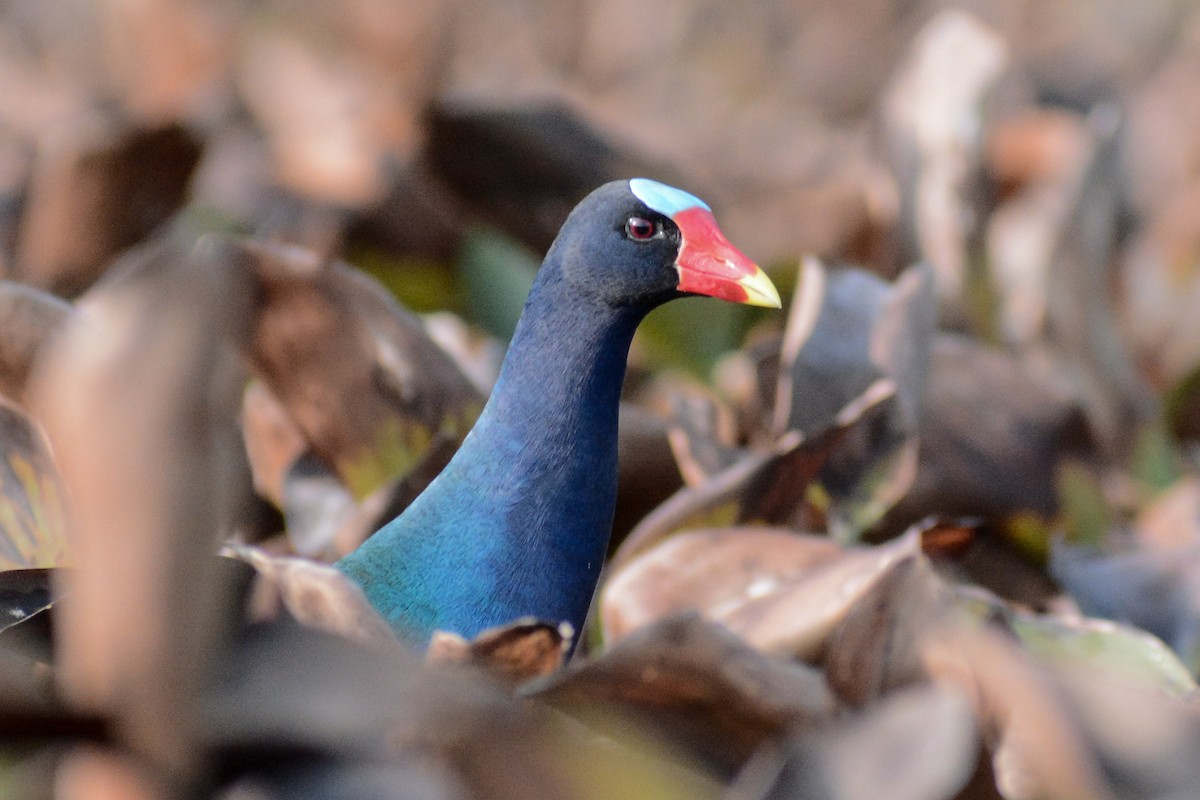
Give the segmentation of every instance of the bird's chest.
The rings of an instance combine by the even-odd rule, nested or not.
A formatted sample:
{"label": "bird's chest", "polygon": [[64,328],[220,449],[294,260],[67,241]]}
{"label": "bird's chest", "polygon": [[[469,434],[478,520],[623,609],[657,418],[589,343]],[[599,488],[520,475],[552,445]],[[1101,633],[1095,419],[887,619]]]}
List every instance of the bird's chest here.
{"label": "bird's chest", "polygon": [[615,502],[617,475],[617,456],[615,436],[591,435],[585,429],[569,440],[536,450],[526,451],[526,463],[519,473],[527,485],[514,488],[514,500],[509,513],[510,529],[524,532],[529,544],[555,546],[560,549],[573,550],[586,546],[594,547],[596,538],[607,540]]}

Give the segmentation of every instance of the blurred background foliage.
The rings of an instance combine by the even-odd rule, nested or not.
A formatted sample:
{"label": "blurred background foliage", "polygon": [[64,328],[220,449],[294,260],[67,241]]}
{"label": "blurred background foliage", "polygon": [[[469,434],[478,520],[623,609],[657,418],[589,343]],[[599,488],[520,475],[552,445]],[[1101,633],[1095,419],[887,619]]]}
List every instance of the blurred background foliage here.
{"label": "blurred background foliage", "polygon": [[[1190,0],[662,0],[342,0],[10,0],[0,5],[0,587],[0,794],[16,797],[378,797],[487,797],[1174,798],[1194,795],[1200,734],[1194,679],[1200,666],[1200,8]],[[687,299],[657,310],[637,334],[622,411],[620,493],[609,577],[578,658],[564,670],[562,631],[531,624],[439,647],[426,671],[326,563],[357,545],[436,476],[482,406],[540,259],[574,202],[603,181],[637,175],[665,180],[707,199],[729,239],[767,269],[785,297],[783,313]]]}

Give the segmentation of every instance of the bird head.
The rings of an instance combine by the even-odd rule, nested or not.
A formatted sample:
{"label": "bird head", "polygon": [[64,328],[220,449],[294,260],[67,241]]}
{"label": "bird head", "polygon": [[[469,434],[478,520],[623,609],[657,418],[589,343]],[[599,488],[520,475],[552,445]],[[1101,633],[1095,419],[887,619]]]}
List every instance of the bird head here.
{"label": "bird head", "polygon": [[777,308],[782,305],[777,291],[766,274],[723,236],[707,203],[684,191],[647,178],[610,182],[590,193],[571,213],[550,252],[557,250],[566,279],[580,291],[597,295],[611,305],[654,306],[678,296],[704,295],[744,304]]}

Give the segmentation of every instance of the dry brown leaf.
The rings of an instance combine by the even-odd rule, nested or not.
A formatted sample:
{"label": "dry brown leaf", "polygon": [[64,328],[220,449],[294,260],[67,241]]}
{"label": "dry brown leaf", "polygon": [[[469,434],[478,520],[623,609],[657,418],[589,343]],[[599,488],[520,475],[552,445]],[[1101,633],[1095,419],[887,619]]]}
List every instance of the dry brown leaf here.
{"label": "dry brown leaf", "polygon": [[1046,368],[1059,382],[1064,380],[1087,415],[1092,433],[1101,447],[1113,453],[1130,444],[1132,431],[1154,419],[1158,408],[1144,377],[1139,373],[1115,318],[1110,288],[1131,207],[1123,153],[1123,112],[1114,105],[1100,105],[1087,116],[1088,127],[1095,143],[1088,162],[1079,178],[1071,209],[1056,237],[1048,272],[1047,314],[1050,363]]}
{"label": "dry brown leaf", "polygon": [[186,781],[201,769],[188,734],[219,643],[230,587],[223,584],[212,554],[250,488],[235,424],[243,383],[234,347],[248,331],[250,286],[243,273],[220,259],[201,265],[164,246],[135,254],[119,276],[80,302],[80,312],[52,345],[34,380],[33,394],[71,500],[71,539],[77,568],[63,574],[70,600],[56,617],[64,694],[77,708],[111,717],[120,740],[137,753]]}
{"label": "dry brown leaf", "polygon": [[[274,183],[329,207],[357,207],[397,200],[388,196],[399,169],[409,167],[422,138],[422,111],[428,107],[444,64],[446,38],[458,16],[427,0],[413,0],[400,6],[357,0],[335,8],[318,4],[306,7],[301,15],[285,5],[269,24],[243,25],[254,30],[240,42],[234,77],[239,95],[270,146]],[[416,207],[401,208],[417,219],[429,206],[418,199]]]}
{"label": "dry brown leaf", "polygon": [[187,184],[200,157],[203,143],[178,123],[143,128],[114,116],[98,116],[53,128],[55,139],[42,142],[34,169],[17,248],[16,273],[20,280],[65,296],[76,296],[93,284],[123,250],[139,242],[177,210],[184,200]]}
{"label": "dry brown leaf", "polygon": [[53,721],[62,718],[63,710],[54,693],[52,683],[44,672],[39,673],[36,661],[8,647],[0,649],[0,723],[4,724],[5,729],[15,733],[24,730],[37,734],[40,727],[52,734],[69,733],[69,728],[63,726],[56,730]]}
{"label": "dry brown leaf", "polygon": [[[996,781],[1005,798],[1083,797],[1096,798],[1186,797],[1200,778],[1200,769],[1192,755],[1200,749],[1200,710],[1193,682],[1185,673],[1183,684],[1172,684],[1171,672],[1152,651],[1163,646],[1145,634],[1093,620],[1061,621],[1046,617],[1035,622],[1052,637],[1039,642],[1025,631],[1036,620],[1031,615],[1000,609],[1011,629],[969,623],[946,626],[925,641],[924,666],[935,680],[960,687],[971,695],[994,757]],[[1131,664],[1129,646],[1145,649],[1143,665]],[[1121,638],[1102,644],[1101,637]]]}
{"label": "dry brown leaf", "polygon": [[331,466],[358,499],[411,470],[441,434],[461,439],[482,405],[481,396],[450,359],[428,338],[419,320],[396,303],[384,289],[367,276],[340,262],[322,263],[316,255],[294,248],[248,243],[221,246],[234,251],[239,265],[254,278],[259,299],[249,351],[253,367],[299,428],[316,456]]}
{"label": "dry brown leaf", "polygon": [[[1118,274],[1121,301],[1113,311],[1120,316],[1122,339],[1128,343],[1136,358],[1138,367],[1160,386],[1187,379],[1200,365],[1200,320],[1194,312],[1200,300],[1200,271],[1196,257],[1197,247],[1200,243],[1200,225],[1194,212],[1200,201],[1200,186],[1190,169],[1180,175],[1191,181],[1179,187],[1149,210],[1145,224],[1134,231],[1123,256],[1123,268]],[[1178,155],[1156,153],[1147,163]],[[1178,116],[1180,104],[1177,100],[1170,115]],[[1200,422],[1192,421],[1192,430],[1200,429]]]}
{"label": "dry brown leaf", "polygon": [[306,440],[283,406],[262,382],[253,380],[247,388],[242,407],[242,429],[256,490],[282,512],[288,541],[298,555],[332,560],[350,550],[399,512],[432,479],[423,466],[432,458],[442,467],[441,447],[436,441],[401,482],[401,486],[416,485],[417,491],[398,499],[402,489],[391,483],[357,503],[337,475],[310,451]]}
{"label": "dry brown leaf", "polygon": [[981,786],[978,795],[972,780],[980,754],[974,715],[962,693],[952,688],[927,685],[902,691],[855,715],[788,741],[784,746],[765,749],[741,774],[730,795],[737,798],[804,798],[808,800],[929,800],[954,797],[963,800],[1001,800],[993,788]]}
{"label": "dry brown leaf", "polygon": [[124,105],[143,119],[155,120],[187,118],[206,95],[223,90],[227,67],[236,49],[239,13],[234,6],[190,0],[152,0],[135,4],[103,3],[98,5],[99,25],[104,35],[98,36],[111,91],[119,94]]}
{"label": "dry brown leaf", "polygon": [[1134,531],[1140,543],[1158,551],[1167,552],[1186,550],[1200,545],[1200,476],[1186,475],[1140,510],[1133,524]]}
{"label": "dry brown leaf", "polygon": [[1117,789],[1129,796],[1146,797],[1158,793],[1183,797],[1200,785],[1200,764],[1194,756],[1200,749],[1200,700],[1195,693],[1182,698],[1165,694],[1158,689],[1123,680],[1105,671],[1103,665],[1081,663],[1062,667],[1055,676],[1073,714],[1108,774],[1122,773],[1125,785]]}
{"label": "dry brown leaf", "polygon": [[566,623],[555,625],[528,618],[484,631],[469,641],[453,632],[435,631],[426,653],[426,664],[433,667],[458,664],[474,666],[482,669],[508,686],[514,686],[532,679],[551,674],[561,667],[570,651],[574,638],[572,627]]}
{"label": "dry brown leaf", "polygon": [[257,548],[245,546],[227,546],[226,553],[253,566],[257,574],[250,591],[247,606],[248,620],[258,622],[276,619],[285,611],[303,625],[341,636],[378,649],[391,650],[402,646],[386,622],[370,604],[358,586],[335,568],[299,558],[270,555]]}
{"label": "dry brown leaf", "polygon": [[109,800],[113,798],[124,798],[128,800],[167,800],[174,795],[170,782],[154,778],[146,768],[128,756],[113,749],[85,745],[75,747],[68,751],[58,765],[55,778],[54,796],[63,800]]}
{"label": "dry brown leaf", "polygon": [[[284,770],[250,770],[248,776],[263,775],[270,786],[279,775],[310,777],[316,787],[335,787],[335,795],[360,785],[354,778],[358,767],[416,767],[416,774],[400,769],[386,770],[393,777],[410,780],[422,776],[434,779],[432,786],[451,795],[515,800],[532,796],[554,800],[576,798],[558,760],[565,747],[585,744],[576,727],[548,724],[544,710],[532,703],[517,703],[493,682],[469,670],[423,669],[415,655],[404,650],[371,648],[310,628],[282,621],[253,626],[241,634],[209,698],[200,738],[211,747],[233,755],[235,763],[276,764],[281,755],[299,754]],[[304,781],[281,781],[290,796],[306,797],[313,787]],[[329,765],[350,783],[337,782],[316,767]],[[402,796],[407,783],[390,787],[384,796]]]}
{"label": "dry brown leaf", "polygon": [[924,555],[918,552],[901,558],[865,593],[857,599],[831,634],[823,658],[825,673],[831,687],[841,699],[856,707],[862,707],[895,689],[921,682],[926,676],[921,657],[926,637],[943,623],[952,602],[943,584]]}
{"label": "dry brown leaf", "polygon": [[833,709],[832,698],[819,673],[807,667],[762,655],[720,626],[690,615],[670,618],[637,631],[596,659],[571,666],[532,690],[528,694],[599,725],[645,725],[658,738],[699,756],[720,771],[733,771],[770,738],[829,716]]}
{"label": "dry brown leaf", "polygon": [[843,407],[885,373],[883,367],[875,362],[871,349],[872,328],[891,292],[891,285],[865,270],[850,268],[829,270],[819,260],[809,258],[801,264],[797,288],[789,308],[787,325],[781,343],[772,428],[776,434],[795,429],[808,435],[826,428]]}
{"label": "dry brown leaf", "polygon": [[[417,731],[422,724],[435,733],[428,714],[430,705],[446,702],[449,692],[422,677],[418,660],[404,649],[369,647],[346,638],[284,620],[251,625],[240,632],[220,662],[217,678],[206,693],[197,737],[203,745],[231,750],[275,747],[277,752],[293,748],[311,752],[352,753],[379,752],[383,739],[410,725]],[[463,704],[469,706],[482,693],[462,691],[468,682],[456,680]],[[461,724],[461,716],[447,712],[443,732]],[[405,719],[409,715],[425,719]]]}
{"label": "dry brown leaf", "polygon": [[[737,634],[753,646],[769,653],[814,660],[826,647],[829,636],[872,588],[906,561],[919,557],[921,543],[919,528],[886,545],[841,549],[834,544],[781,532],[749,532],[749,539],[740,540],[747,531],[735,529],[686,535],[679,545],[672,539],[632,561],[618,571],[602,597],[602,619],[620,634],[681,609],[693,609]],[[737,563],[746,565],[740,569],[725,569],[703,581],[687,570],[666,571],[664,565],[676,562],[675,551],[687,552],[702,542],[708,546],[700,564]]]}
{"label": "dry brown leaf", "polygon": [[[788,523],[800,528],[807,487],[820,475],[827,473],[841,455],[854,450],[854,446],[874,438],[866,431],[875,429],[874,423],[891,416],[892,406],[899,402],[895,385],[890,379],[880,378],[844,406],[833,419],[830,426],[788,452],[783,452],[753,476],[742,500],[739,521],[759,520],[776,524]],[[878,481],[887,485],[872,492],[871,501],[873,507],[888,508],[894,497],[900,496],[911,480],[907,459],[900,459],[900,465],[890,470],[886,478]],[[837,519],[849,517],[844,510],[853,498],[840,497],[825,484],[824,489],[832,495],[831,530],[838,534]],[[908,440],[900,447],[903,454],[916,451],[916,440]],[[791,431],[778,439],[783,444],[795,432]],[[873,441],[865,449],[873,451],[878,443]],[[878,454],[872,453],[867,458],[876,458]],[[858,456],[866,455],[859,449]]]}
{"label": "dry brown leaf", "polygon": [[826,537],[797,534],[789,530],[750,527],[691,531],[674,536],[611,573],[601,593],[600,615],[605,641],[612,644],[645,625],[688,611],[699,611],[705,615],[720,615],[722,609],[769,592],[841,554],[842,548]]}
{"label": "dry brown leaf", "polygon": [[976,709],[992,739],[997,783],[1004,797],[1018,800],[1045,797],[1115,799],[1094,758],[1051,679],[1011,640],[996,632],[960,629],[955,632],[944,632],[941,642],[929,644],[925,656],[927,667],[936,679],[963,687],[973,697]]}
{"label": "dry brown leaf", "polygon": [[989,320],[996,334],[1007,344],[1019,347],[1034,345],[1046,335],[1051,270],[1055,269],[1052,252],[1071,208],[1080,177],[1094,146],[1083,115],[1068,110],[1033,108],[998,122],[988,135],[988,166],[1006,195],[987,219],[985,231],[989,286],[994,293],[994,320]]}
{"label": "dry brown leaf", "polygon": [[891,510],[887,525],[896,528],[933,513],[998,520],[1017,512],[1032,511],[1048,515],[1056,510],[1058,501],[1055,486],[1057,467],[1064,455],[1086,446],[1087,433],[1080,407],[1056,383],[1045,378],[1019,358],[961,336],[941,334],[933,342],[931,375],[920,422],[920,447],[914,480],[905,497]]}
{"label": "dry brown leaf", "polygon": [[682,488],[645,517],[623,541],[612,560],[613,566],[620,566],[690,523],[725,510],[738,522],[758,520],[776,524],[792,519],[803,502],[806,488],[844,437],[894,396],[894,386],[888,379],[878,379],[837,413],[827,427],[807,439],[797,430],[789,430],[768,447],[748,449],[737,461],[699,486]]}
{"label": "dry brown leaf", "polygon": [[638,523],[682,486],[679,470],[671,451],[668,426],[661,417],[629,402],[622,402],[619,411],[618,442],[618,461],[619,465],[617,499],[613,525],[613,545],[621,541]]}
{"label": "dry brown leaf", "polygon": [[977,17],[961,9],[947,9],[930,19],[913,41],[883,103],[883,123],[890,159],[897,169],[901,202],[901,264],[923,259],[933,266],[943,314],[960,320],[966,312],[968,246],[975,215],[963,211],[972,208],[971,191],[978,178],[983,141],[985,99],[1010,65],[1010,44]]}
{"label": "dry brown leaf", "polygon": [[1072,177],[1089,150],[1089,142],[1080,117],[1066,108],[1025,108],[1003,119],[999,119],[987,130],[986,157],[988,170],[1009,192],[1048,182],[1059,182]]}
{"label": "dry brown leaf", "polygon": [[735,444],[734,424],[730,414],[711,394],[694,390],[673,394],[670,400],[669,443],[685,484],[689,486],[698,486],[730,466],[738,459],[739,452]]}
{"label": "dry brown leaf", "polygon": [[749,451],[730,467],[696,487],[683,486],[638,523],[620,545],[612,559],[612,566],[620,567],[660,543],[675,531],[685,527],[689,521],[711,514],[728,505],[735,505],[757,475],[769,466],[774,460],[791,453],[804,444],[802,437],[795,432],[781,438],[774,448],[765,452]]}
{"label": "dry brown leaf", "polygon": [[484,212],[487,218],[536,251],[546,251],[572,207],[596,186],[619,177],[648,173],[663,175],[613,146],[604,134],[565,104],[491,106],[463,97],[442,95],[430,111],[428,157],[439,177],[475,208]]}
{"label": "dry brown leaf", "polygon": [[[847,408],[879,381],[890,381],[895,400],[871,415],[868,422],[844,432],[845,440],[833,442],[826,461],[819,464],[822,488],[830,495],[829,524],[840,538],[854,539],[871,526],[905,494],[913,479],[918,446],[917,436],[937,315],[932,271],[924,264],[908,268],[891,284],[864,270],[849,268],[826,270],[818,260],[808,258],[801,267],[799,286],[793,299],[775,373],[773,431],[797,430],[809,437],[843,420]],[[787,518],[768,514],[764,518],[779,523]]]}
{"label": "dry brown leaf", "polygon": [[897,566],[919,551],[919,534],[913,531],[898,539],[880,546],[852,548],[796,581],[779,586],[773,591],[724,609],[719,621],[765,652],[795,656],[802,659],[813,659],[827,646],[828,638],[857,602]]}

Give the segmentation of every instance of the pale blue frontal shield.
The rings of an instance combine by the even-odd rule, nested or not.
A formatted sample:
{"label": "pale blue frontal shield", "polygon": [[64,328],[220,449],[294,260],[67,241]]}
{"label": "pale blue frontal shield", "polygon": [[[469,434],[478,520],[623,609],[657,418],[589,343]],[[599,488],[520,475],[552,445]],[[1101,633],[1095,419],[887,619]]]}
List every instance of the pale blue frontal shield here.
{"label": "pale blue frontal shield", "polygon": [[633,194],[651,209],[668,217],[673,217],[681,211],[696,207],[711,211],[706,203],[693,195],[681,190],[653,180],[642,178],[634,178],[629,181],[629,186]]}

